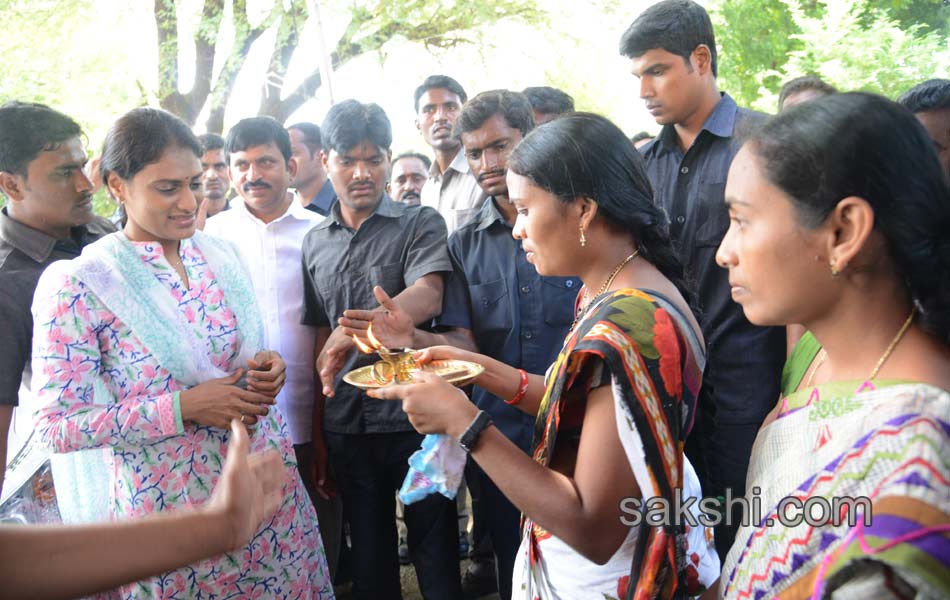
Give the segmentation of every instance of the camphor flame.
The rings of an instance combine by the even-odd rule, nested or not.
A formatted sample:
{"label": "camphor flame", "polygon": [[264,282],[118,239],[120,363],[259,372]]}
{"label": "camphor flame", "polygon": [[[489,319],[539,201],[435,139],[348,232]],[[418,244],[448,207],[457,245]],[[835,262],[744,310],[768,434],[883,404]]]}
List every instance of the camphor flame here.
{"label": "camphor flame", "polygon": [[354,334],[352,337],[355,343],[359,349],[362,353],[370,354],[374,352],[373,348],[363,342]]}
{"label": "camphor flame", "polygon": [[367,337],[369,341],[373,348],[378,350],[381,349],[386,350],[385,346],[377,339],[373,333],[372,328],[372,324],[369,324],[367,331]]}
{"label": "camphor flame", "polygon": [[372,331],[372,324],[370,324],[367,330],[367,337],[370,344],[368,345],[361,340],[354,334],[352,337],[357,346],[362,353],[370,354],[380,349],[386,350],[385,348],[374,335]]}

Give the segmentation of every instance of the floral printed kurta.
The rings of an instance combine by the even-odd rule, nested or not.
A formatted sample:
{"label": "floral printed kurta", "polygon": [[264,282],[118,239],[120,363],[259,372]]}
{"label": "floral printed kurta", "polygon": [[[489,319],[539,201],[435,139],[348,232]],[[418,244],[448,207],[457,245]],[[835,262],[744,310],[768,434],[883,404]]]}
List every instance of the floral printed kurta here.
{"label": "floral printed kurta", "polygon": [[[112,510],[117,517],[129,517],[202,504],[208,500],[221,470],[230,435],[229,431],[182,421],[175,404],[181,387],[132,332],[80,281],[68,274],[68,267],[53,277],[42,280],[34,302],[35,324],[33,360],[37,432],[57,453],[104,447],[112,448]],[[268,416],[261,419],[251,435],[252,452],[275,447],[282,455],[287,471],[283,505],[243,549],[119,589],[123,598],[203,599],[256,598],[308,599],[333,597],[315,513],[296,470],[294,454],[285,423],[274,407]],[[187,288],[165,258],[158,243],[133,243],[139,257],[178,302],[179,309],[204,342],[215,366],[228,371],[241,365],[231,365],[239,344],[236,318],[197,246],[190,239],[182,241],[181,253],[191,287]],[[93,403],[93,380],[98,376],[113,397]]]}

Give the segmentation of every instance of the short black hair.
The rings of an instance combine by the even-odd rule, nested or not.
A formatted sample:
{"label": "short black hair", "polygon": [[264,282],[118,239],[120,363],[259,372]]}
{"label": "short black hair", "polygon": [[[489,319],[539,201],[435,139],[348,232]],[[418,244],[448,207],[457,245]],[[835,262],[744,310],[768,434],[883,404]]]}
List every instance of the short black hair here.
{"label": "short black hair", "polygon": [[459,139],[462,133],[470,132],[478,129],[489,119],[496,114],[502,115],[509,126],[520,130],[522,136],[526,136],[534,127],[534,117],[531,103],[524,94],[507,90],[492,90],[480,93],[465,104],[456,121],[453,132],[454,137]]}
{"label": "short black hair", "polygon": [[663,0],[645,9],[623,34],[620,43],[620,53],[627,58],[635,58],[653,49],[660,49],[681,56],[688,65],[692,53],[701,43],[709,48],[711,57],[711,69],[713,76],[717,77],[717,52],[713,27],[707,11],[701,6],[691,0]]}
{"label": "short black hair", "polygon": [[527,87],[522,92],[527,98],[534,110],[540,113],[547,114],[562,114],[574,111],[574,100],[571,96],[559,89],[548,86],[538,86],[536,87]]}
{"label": "short black hair", "polygon": [[427,171],[431,168],[431,161],[428,156],[420,153],[411,151],[407,151],[402,153],[393,159],[392,163],[394,164],[398,161],[402,159],[408,159],[412,158],[420,160],[424,165]]}
{"label": "short black hair", "polygon": [[636,134],[630,138],[631,142],[635,144],[643,140],[654,139],[655,137],[654,135],[649,133],[645,131],[641,131]]}
{"label": "short black hair", "polygon": [[213,150],[223,150],[225,145],[225,141],[223,137],[217,134],[208,132],[210,133],[205,133],[198,136],[198,140],[201,146],[202,155],[203,154]]}
{"label": "short black hair", "polygon": [[176,146],[190,150],[199,158],[202,153],[200,143],[188,125],[178,117],[161,109],[144,107],[131,110],[121,117],[112,125],[105,138],[100,167],[103,183],[107,184],[110,173],[114,173],[123,180],[128,181],[149,164],[157,162],[168,148]]}
{"label": "short black hair", "polygon": [[324,148],[342,154],[366,140],[385,150],[389,150],[392,142],[392,133],[391,124],[383,109],[375,103],[363,104],[352,98],[336,104],[328,111],[322,126]]}
{"label": "short black hair", "polygon": [[307,147],[311,157],[323,148],[323,144],[320,127],[313,123],[307,122],[300,122],[287,127],[287,130],[298,130],[303,136],[303,144]]}
{"label": "short black hair", "polygon": [[227,160],[230,164],[230,154],[245,150],[250,147],[272,143],[276,145],[285,159],[285,163],[289,163],[292,155],[290,139],[287,131],[277,120],[269,116],[257,116],[243,119],[233,126],[228,133],[225,145],[225,152]]}
{"label": "short black hair", "polygon": [[906,92],[898,99],[898,103],[914,113],[918,113],[950,108],[950,79],[930,79],[915,86]]}
{"label": "short black hair", "polygon": [[779,92],[778,105],[780,111],[789,96],[807,90],[814,90],[824,96],[831,95],[839,92],[836,88],[815,75],[807,75],[799,77],[793,78],[782,85]]}
{"label": "short black hair", "polygon": [[66,115],[42,104],[16,101],[11,101],[0,107],[0,171],[20,175],[26,177],[29,164],[43,151],[55,150],[63,142],[82,135],[82,130],[78,123]]}
{"label": "short black hair", "polygon": [[454,78],[444,75],[431,75],[425,79],[423,83],[415,89],[414,98],[415,113],[419,112],[419,102],[422,96],[427,90],[440,88],[447,90],[457,95],[463,105],[467,100],[467,95],[463,87]]}

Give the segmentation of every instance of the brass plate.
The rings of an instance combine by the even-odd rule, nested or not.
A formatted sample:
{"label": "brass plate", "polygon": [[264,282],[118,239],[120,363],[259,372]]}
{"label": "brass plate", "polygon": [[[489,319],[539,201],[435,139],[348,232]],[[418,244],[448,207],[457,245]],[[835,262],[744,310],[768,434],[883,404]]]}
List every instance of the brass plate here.
{"label": "brass plate", "polygon": [[[467,361],[452,359],[434,360],[419,370],[435,373],[449,383],[459,387],[467,385],[476,377],[484,371],[484,367],[479,364]],[[379,384],[372,373],[372,364],[351,371],[343,376],[343,380],[351,385],[365,390],[383,388],[395,383]]]}

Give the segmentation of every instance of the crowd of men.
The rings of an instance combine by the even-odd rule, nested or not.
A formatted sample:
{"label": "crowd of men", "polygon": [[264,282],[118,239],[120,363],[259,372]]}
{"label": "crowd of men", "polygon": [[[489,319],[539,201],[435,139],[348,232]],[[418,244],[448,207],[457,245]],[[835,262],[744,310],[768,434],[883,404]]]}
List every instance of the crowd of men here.
{"label": "crowd of men", "polygon": [[[349,100],[333,105],[321,126],[300,122],[286,128],[267,116],[242,119],[224,137],[202,134],[202,196],[199,221],[206,232],[234,241],[248,263],[270,347],[280,352],[287,365],[287,379],[277,403],[288,423],[303,480],[315,504],[330,567],[337,580],[352,579],[357,598],[399,598],[399,545],[414,567],[426,598],[461,598],[485,593],[497,589],[503,599],[511,597],[511,573],[520,538],[519,512],[474,464],[466,471],[473,502],[473,566],[460,580],[457,556],[468,540],[457,503],[436,494],[404,508],[405,533],[397,533],[395,495],[420,440],[398,404],[372,400],[357,388],[340,383],[342,375],[373,360],[357,351],[341,323],[365,311],[386,311],[390,333],[415,348],[444,343],[472,349],[532,373],[545,373],[572,321],[579,279],[538,276],[511,232],[516,216],[505,182],[508,154],[533,128],[575,109],[571,96],[550,87],[486,91],[470,99],[456,78],[433,74],[414,93],[416,125],[432,156],[409,151],[393,157],[390,122],[380,106]],[[671,234],[698,293],[708,356],[697,421],[686,448],[708,496],[742,495],[755,433],[778,396],[780,371],[795,332],[751,325],[732,298],[726,272],[713,258],[729,224],[723,196],[727,171],[747,132],[767,116],[739,106],[717,84],[717,52],[712,30],[700,41],[643,36],[631,28],[620,43],[647,109],[661,127],[658,136],[636,136],[658,203],[666,210]],[[0,107],[0,188],[8,201],[0,216],[0,439],[5,440],[13,409],[28,390],[32,295],[39,275],[52,261],[76,257],[84,246],[115,228],[92,212],[93,181],[89,179],[80,126],[68,118],[23,122],[18,101]],[[950,80],[930,80],[900,98],[930,132],[944,168],[950,173]],[[476,387],[470,397],[506,436],[529,453],[533,420],[496,397]],[[788,82],[780,94],[779,109],[837,91],[813,75]],[[657,19],[675,19],[701,8],[690,2],[667,0]],[[36,149],[17,145],[24,127],[44,132],[44,144]],[[716,531],[717,548],[724,556],[735,532],[723,526]]]}

